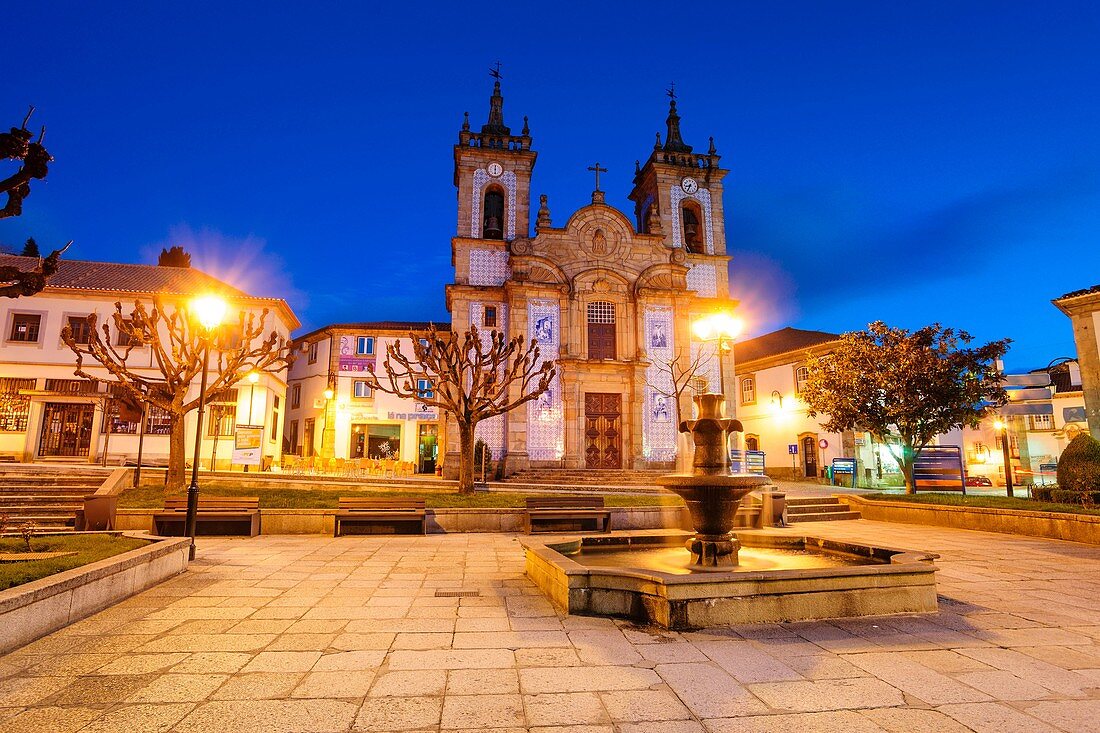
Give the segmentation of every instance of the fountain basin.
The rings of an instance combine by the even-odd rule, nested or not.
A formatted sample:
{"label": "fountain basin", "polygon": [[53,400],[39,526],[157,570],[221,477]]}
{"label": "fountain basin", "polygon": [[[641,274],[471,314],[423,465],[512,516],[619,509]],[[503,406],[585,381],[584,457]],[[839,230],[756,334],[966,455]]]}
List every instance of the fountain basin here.
{"label": "fountain basin", "polygon": [[[740,530],[737,535],[745,552],[745,564],[725,572],[689,572],[690,553],[682,547],[692,533],[628,534],[608,536],[559,538],[542,541],[524,538],[527,574],[558,608],[570,614],[622,617],[679,631],[723,624],[763,623],[937,611],[934,555],[785,533]],[[678,552],[683,564],[674,562]]]}

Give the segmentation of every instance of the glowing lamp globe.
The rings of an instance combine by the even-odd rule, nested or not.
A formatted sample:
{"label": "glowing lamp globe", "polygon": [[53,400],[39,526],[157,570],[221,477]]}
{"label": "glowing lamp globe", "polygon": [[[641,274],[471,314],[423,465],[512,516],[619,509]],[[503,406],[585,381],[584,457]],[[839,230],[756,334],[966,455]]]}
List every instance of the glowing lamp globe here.
{"label": "glowing lamp globe", "polygon": [[256,384],[259,380],[260,376],[257,371],[250,371],[247,376],[247,381],[252,384]]}
{"label": "glowing lamp globe", "polygon": [[221,324],[225,317],[227,309],[227,304],[225,300],[216,295],[209,294],[196,297],[191,301],[191,310],[201,325],[207,330],[212,330]]}

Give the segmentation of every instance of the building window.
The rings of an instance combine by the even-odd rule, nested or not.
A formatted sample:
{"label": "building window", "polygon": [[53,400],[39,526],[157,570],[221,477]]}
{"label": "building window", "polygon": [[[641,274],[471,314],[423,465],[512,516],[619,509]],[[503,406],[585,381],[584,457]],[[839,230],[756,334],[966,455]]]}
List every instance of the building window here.
{"label": "building window", "polygon": [[752,435],[745,437],[745,451],[759,451],[759,437]]}
{"label": "building window", "polygon": [[504,197],[503,193],[499,188],[493,187],[487,190],[484,196],[483,215],[483,227],[482,238],[487,239],[503,239]]}
{"label": "building window", "polygon": [[795,385],[796,393],[801,393],[809,377],[809,372],[808,368],[804,366],[796,367],[795,374]]}
{"label": "building window", "polygon": [[219,345],[220,349],[228,351],[240,348],[243,338],[243,331],[241,322],[224,324],[218,331],[217,342]]}
{"label": "building window", "polygon": [[587,304],[588,344],[588,359],[616,359],[616,334],[615,307],[614,303],[603,301],[595,301]]}
{"label": "building window", "polygon": [[27,428],[31,397],[18,394],[20,390],[33,390],[36,386],[36,378],[26,378],[0,377],[0,432],[25,432]]}
{"label": "building window", "polygon": [[1039,431],[1054,430],[1052,415],[1030,415],[1031,429],[1035,431]]}
{"label": "building window", "polygon": [[431,381],[426,379],[417,379],[417,396],[422,399],[429,399],[434,397],[434,390]]}
{"label": "building window", "polygon": [[483,326],[487,328],[497,328],[497,310],[496,306],[487,306],[484,308],[483,321]]}
{"label": "building window", "polygon": [[274,394],[272,405],[272,415],[271,428],[269,434],[269,442],[274,443],[277,441],[277,435],[280,423],[280,397]]}
{"label": "building window", "polygon": [[316,363],[318,356],[318,342],[313,342],[308,345],[308,355],[307,362],[310,364]]}
{"label": "building window", "polygon": [[755,403],[755,379],[752,377],[746,377],[741,380],[741,404],[750,404]]}
{"label": "building window", "polygon": [[86,316],[69,316],[67,319],[67,324],[70,330],[72,338],[76,344],[86,345],[90,343],[91,333],[91,327]]}
{"label": "building window", "polygon": [[169,435],[171,431],[172,415],[165,410],[154,405],[148,405],[146,411],[146,423],[145,432],[149,435]]}
{"label": "building window", "polygon": [[291,392],[291,409],[297,409],[300,407],[301,395],[301,384],[292,385]]}
{"label": "building window", "polygon": [[122,322],[117,329],[116,338],[116,345],[125,347],[130,345],[133,340],[128,329],[132,328],[132,321],[127,320]]}
{"label": "building window", "polygon": [[34,343],[38,342],[41,322],[41,315],[33,314],[17,313],[13,315],[12,323],[12,327],[9,340],[17,342]]}
{"label": "building window", "polygon": [[355,380],[353,383],[353,396],[356,398],[372,398],[372,391],[368,384],[368,382],[364,380]]}
{"label": "building window", "polygon": [[361,336],[357,338],[356,355],[375,355],[375,337]]}
{"label": "building window", "polygon": [[207,433],[208,437],[221,436],[232,436],[234,432],[237,410],[238,395],[236,389],[227,389],[221,391],[212,398],[209,407],[207,426]]}

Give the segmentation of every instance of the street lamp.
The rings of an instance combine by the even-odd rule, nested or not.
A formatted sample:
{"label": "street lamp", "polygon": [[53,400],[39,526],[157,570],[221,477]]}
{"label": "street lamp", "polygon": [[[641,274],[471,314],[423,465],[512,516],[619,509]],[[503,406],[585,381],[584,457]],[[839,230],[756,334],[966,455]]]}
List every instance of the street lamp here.
{"label": "street lamp", "polygon": [[732,348],[730,344],[743,330],[743,322],[727,312],[720,311],[699,319],[692,326],[693,331],[700,341],[717,341],[720,384],[720,390],[725,400],[726,393],[724,371],[721,357]]}
{"label": "street lamp", "polygon": [[995,430],[1002,442],[1003,456],[1007,495],[1012,498],[1013,494],[1013,489],[1011,469],[1011,461],[1009,441],[1007,426],[1003,420],[997,419],[994,423]]}
{"label": "street lamp", "polygon": [[[251,370],[247,375],[246,379],[250,384],[250,393],[248,415],[248,424],[252,426],[253,405],[255,385],[259,381],[260,375],[256,370]],[[245,463],[244,470],[247,474],[249,470],[249,465]]]}
{"label": "street lamp", "polygon": [[210,341],[214,331],[221,323],[225,316],[227,308],[226,301],[216,295],[209,294],[198,296],[191,301],[190,308],[191,313],[203,330],[202,340],[203,344],[202,366],[198,410],[191,482],[187,491],[187,508],[185,522],[185,532],[191,539],[189,550],[189,560],[195,560],[195,527],[199,492],[198,479],[198,469],[200,460],[201,436],[204,412],[204,400],[207,383],[208,362]]}

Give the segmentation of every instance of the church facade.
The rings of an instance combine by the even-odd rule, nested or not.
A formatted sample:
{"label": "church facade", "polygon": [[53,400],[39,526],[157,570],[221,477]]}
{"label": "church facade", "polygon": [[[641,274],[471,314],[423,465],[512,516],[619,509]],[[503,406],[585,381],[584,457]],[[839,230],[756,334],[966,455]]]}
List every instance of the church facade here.
{"label": "church facade", "polygon": [[[691,417],[690,389],[675,403],[671,372],[696,360],[692,388],[719,391],[719,384],[732,385],[732,355],[714,359],[715,345],[695,340],[691,326],[698,317],[730,307],[721,182],[728,171],[721,168],[712,138],[707,153],[696,152],[682,139],[675,99],[671,100],[664,138],[660,135],[644,163],[638,163],[630,197],[632,217],[607,204],[598,182],[590,203],[555,223],[544,195],[532,212],[532,176],[537,158],[526,118],[518,136],[506,125],[499,79],[493,89],[487,123],[473,131],[467,114],[454,149],[454,180],[458,193],[456,234],[451,241],[455,280],[445,289],[453,330],[464,331],[470,326],[538,339],[542,358],[554,360],[558,368],[552,389],[540,399],[478,425],[478,437],[487,442],[506,474],[529,468],[650,469],[671,467],[676,457],[678,419]],[[449,426],[445,476],[457,471],[457,430]]]}

